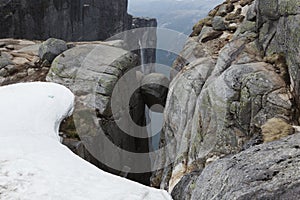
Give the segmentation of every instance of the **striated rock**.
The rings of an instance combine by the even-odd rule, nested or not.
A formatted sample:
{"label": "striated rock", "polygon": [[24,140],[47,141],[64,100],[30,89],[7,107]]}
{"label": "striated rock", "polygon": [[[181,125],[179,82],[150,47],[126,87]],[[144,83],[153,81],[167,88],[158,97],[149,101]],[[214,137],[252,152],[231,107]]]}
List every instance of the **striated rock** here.
{"label": "striated rock", "polygon": [[57,0],[11,0],[9,1],[1,1],[0,8],[0,24],[2,25],[0,29],[0,38],[8,37],[47,40],[50,37],[60,38],[69,41],[104,40],[119,32],[130,29],[131,25],[131,16],[127,14],[127,0],[86,1],[76,0],[69,1]]}
{"label": "striated rock", "polygon": [[16,65],[24,65],[30,61],[25,58],[21,57],[17,57],[13,59],[13,63]]}
{"label": "striated rock", "polygon": [[192,192],[192,191],[196,189],[196,181],[198,177],[201,173],[201,171],[194,171],[184,176],[177,185],[176,185],[172,191],[171,195],[173,199],[174,200],[188,200],[191,198]]}
{"label": "striated rock", "polygon": [[201,43],[206,43],[206,42],[220,37],[223,33],[222,31],[214,31],[213,28],[209,27],[204,27],[201,32],[201,33],[198,38],[199,38],[199,41],[203,42]]}
{"label": "striated rock", "polygon": [[299,67],[300,60],[299,56],[300,51],[299,44],[299,39],[298,35],[300,30],[299,27],[300,22],[299,1],[289,1],[285,0],[277,2],[277,1],[262,0],[256,1],[257,11],[257,21],[260,26],[259,43],[260,47],[266,56],[269,56],[275,53],[279,54],[283,53],[285,56],[291,83],[292,92],[295,93],[295,99],[298,105],[300,103],[299,94],[300,94],[299,71]]}
{"label": "striated rock", "polygon": [[53,38],[49,38],[49,39],[42,43],[39,48],[39,56],[42,61],[47,61],[50,63],[54,60],[56,56],[57,56],[68,49],[67,45],[65,41]]}
{"label": "striated rock", "polygon": [[[125,40],[126,45],[128,46],[130,50],[135,50],[136,54],[137,54],[141,57],[141,61],[143,61],[143,64],[149,64],[149,69],[147,69],[144,73],[148,74],[149,73],[154,72],[154,66],[150,66],[151,64],[156,63],[156,48],[157,40],[156,29],[153,27],[157,27],[157,21],[155,18],[151,18],[133,17],[132,22],[132,31],[128,31],[128,36],[121,39]],[[131,48],[133,47],[139,47],[137,48]]]}
{"label": "striated rock", "polygon": [[[180,71],[171,82],[165,110],[165,115],[160,147],[172,144],[157,160],[165,163],[168,167],[154,173],[152,184],[157,187],[168,189],[176,198],[189,199],[192,192],[197,191],[199,186],[185,187],[195,179],[187,176],[191,173],[204,170],[218,159],[237,153],[266,141],[282,138],[292,133],[292,124],[297,124],[299,119],[299,78],[298,74],[299,58],[299,41],[296,36],[299,21],[296,9],[289,9],[287,1],[231,1],[236,9],[223,17],[215,16],[214,18],[229,24],[220,36],[210,40],[203,44],[203,36],[212,33],[212,29],[204,24],[198,37],[190,37],[180,55],[172,67]],[[275,129],[283,129],[278,132],[272,129],[267,130],[265,125],[271,118],[281,118],[287,121],[283,124],[278,120],[271,127]],[[232,23],[238,29],[234,32],[228,29]],[[209,199],[214,196],[201,197],[200,192],[196,199]],[[275,8],[265,11],[275,4]],[[298,1],[292,3],[295,7]],[[247,13],[251,12],[247,18]],[[177,192],[181,190],[185,193]]]}
{"label": "striated rock", "polygon": [[4,51],[2,51],[1,54],[2,59],[5,58],[9,59],[10,60],[14,59],[12,58],[14,57],[10,54]]}
{"label": "striated rock", "polygon": [[[3,80],[2,78],[0,85],[5,85],[17,83],[22,82],[45,81],[46,75],[49,69],[42,68],[39,61],[38,53],[40,42],[38,41],[34,41],[6,38],[8,39],[0,39],[0,43],[3,43],[4,47],[1,51],[1,57],[9,60],[9,64],[4,67],[8,74]],[[14,48],[7,49],[7,46],[10,46]]]}
{"label": "striated rock", "polygon": [[[243,146],[253,135],[258,134],[255,127],[260,127],[267,119],[277,115],[291,116],[292,108],[292,104],[290,100],[283,98],[283,96],[290,96],[285,83],[276,73],[268,70],[269,66],[264,63],[255,63],[249,64],[233,65],[219,75],[214,75],[214,73],[219,73],[220,62],[217,62],[216,66],[212,65],[207,69],[200,65],[196,66],[196,71],[188,70],[182,74],[178,74],[172,83],[170,89],[173,93],[169,95],[166,106],[166,112],[170,114],[165,119],[166,124],[163,129],[164,141],[176,140],[176,146],[165,154],[176,155],[176,159],[169,184],[171,189],[179,181],[181,176],[194,170],[201,169],[205,164],[206,160],[214,156],[221,156],[229,154],[236,153],[241,150]],[[191,82],[187,81],[192,78],[186,74],[193,73],[197,78]],[[197,76],[197,71],[204,75]],[[187,87],[192,87],[189,91]]]}
{"label": "striated rock", "polygon": [[242,23],[239,28],[240,34],[242,34],[246,32],[246,31],[255,32],[257,28],[256,25],[256,23],[254,22],[248,21],[246,21]]}
{"label": "striated rock", "polygon": [[277,141],[256,146],[249,149],[234,156],[218,160],[207,167],[203,171],[196,181],[195,188],[192,194],[191,200],[203,200],[215,198],[218,199],[237,199],[241,200],[254,199],[272,199],[276,200],[287,199],[300,199],[300,176],[299,172],[300,164],[300,149],[299,145],[300,137],[299,133]]}

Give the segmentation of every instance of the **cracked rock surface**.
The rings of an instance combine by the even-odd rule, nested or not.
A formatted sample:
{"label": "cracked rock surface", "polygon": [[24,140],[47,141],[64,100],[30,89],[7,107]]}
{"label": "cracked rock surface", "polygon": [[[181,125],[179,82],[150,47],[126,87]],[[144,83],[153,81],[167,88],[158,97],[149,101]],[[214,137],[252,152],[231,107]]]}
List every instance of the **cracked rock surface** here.
{"label": "cracked rock surface", "polygon": [[[166,105],[164,122],[160,146],[172,144],[157,160],[166,163],[171,163],[168,167],[154,173],[152,177],[152,186],[168,189],[173,195],[173,199],[192,199],[190,194],[197,195],[193,199],[210,199],[222,189],[218,187],[225,177],[211,174],[206,170],[210,163],[229,155],[236,154],[255,145],[265,142],[261,134],[261,128],[269,119],[276,118],[284,119],[288,124],[297,125],[299,117],[298,111],[299,105],[299,38],[297,33],[299,25],[299,1],[278,1],[264,0],[248,1],[228,0],[210,12],[208,17],[197,23],[180,56],[175,62],[173,67],[180,71],[177,75],[173,74]],[[248,199],[252,196],[243,196],[242,192],[233,197],[229,190],[221,194],[226,199]],[[195,184],[195,174],[200,173],[200,177],[212,177],[220,182],[207,186],[207,180],[201,179]],[[275,190],[270,192],[270,197],[276,196],[276,185]],[[276,139],[280,140],[288,134],[281,134]],[[232,189],[239,191],[239,187],[237,183]],[[286,190],[294,194],[298,189]],[[261,187],[267,190],[266,185],[262,184]],[[256,176],[254,171],[249,176]],[[276,155],[275,148],[272,153]],[[292,151],[292,156],[296,153]]]}
{"label": "cracked rock surface", "polygon": [[[104,134],[109,139],[111,144],[122,149],[132,152],[148,152],[149,148],[149,143],[148,138],[139,138],[129,135],[122,129],[118,123],[125,123],[127,129],[131,133],[136,131],[130,121],[126,122],[120,122],[122,114],[126,113],[125,107],[130,109],[128,111],[131,115],[131,119],[137,124],[144,125],[145,121],[145,105],[140,92],[130,93],[126,87],[119,89],[116,85],[120,78],[127,72],[138,65],[140,61],[138,56],[126,50],[104,43],[100,44],[85,44],[74,47],[60,54],[52,63],[46,79],[49,81],[61,84],[69,88],[76,96],[76,106],[73,117],[65,122],[63,133],[67,135],[79,135],[81,140],[79,145],[75,151],[84,158],[100,168],[115,174],[120,174],[120,171],[111,169],[104,165],[107,160],[115,160],[118,164],[129,162],[128,158],[119,154],[114,154],[106,149],[107,141],[103,139]],[[149,184],[149,174],[145,173],[141,175],[129,174],[128,178],[145,184]],[[117,101],[117,107],[114,107],[114,115],[111,104],[113,92],[116,87],[118,91],[114,101]],[[132,86],[134,81],[137,83],[136,77],[130,77],[131,81],[126,79],[122,85],[127,85]],[[144,159],[141,163],[145,165],[150,161]],[[128,104],[120,103],[128,100]],[[133,162],[137,167],[140,163]],[[117,166],[116,168],[122,169],[123,166]],[[72,141],[66,141],[72,146]],[[131,98],[127,97],[132,94]]]}
{"label": "cracked rock surface", "polygon": [[238,154],[227,158],[221,159],[210,165],[205,169],[195,182],[195,188],[198,188],[193,193],[191,199],[195,200],[214,199],[272,199],[276,200],[283,199],[300,199],[300,147],[299,145],[300,137],[299,133],[281,140],[253,147]]}

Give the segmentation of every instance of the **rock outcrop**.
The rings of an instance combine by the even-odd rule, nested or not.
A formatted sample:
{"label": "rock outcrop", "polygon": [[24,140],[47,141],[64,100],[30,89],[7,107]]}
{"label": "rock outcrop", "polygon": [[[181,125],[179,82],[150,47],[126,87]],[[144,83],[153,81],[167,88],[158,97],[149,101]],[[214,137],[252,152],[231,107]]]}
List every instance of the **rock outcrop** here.
{"label": "rock outcrop", "polygon": [[299,172],[300,164],[300,148],[299,144],[300,138],[300,134],[298,133],[282,140],[256,146],[246,150],[236,155],[221,159],[213,163],[206,168],[204,170],[194,183],[192,187],[196,188],[192,194],[191,198],[192,200],[221,199],[272,199],[276,200],[287,199],[300,199],[300,176]]}
{"label": "rock outcrop", "polygon": [[57,0],[2,0],[0,3],[0,38],[4,38],[8,37],[45,40],[51,37],[58,38],[69,41],[104,40],[117,33],[130,29],[132,22],[131,16],[127,14],[127,0],[86,1],[76,0],[69,1]]}
{"label": "rock outcrop", "polygon": [[[133,17],[127,13],[128,0],[106,0],[102,1],[78,0],[69,1],[57,0],[2,0],[0,3],[0,38],[16,38],[32,40],[46,40],[50,38],[55,38],[64,40],[68,42],[83,41],[88,41],[113,40],[120,39],[125,41],[129,51],[134,51],[140,56],[143,63],[155,63],[156,59],[156,41],[157,43],[156,33],[157,21],[153,18],[145,18]],[[140,28],[139,34],[127,34],[126,31]],[[149,66],[149,73],[154,70]],[[43,61],[45,55],[40,55]],[[50,56],[52,60],[56,57]],[[0,74],[6,75],[3,71]],[[131,48],[133,44],[136,48]],[[152,27],[154,29],[146,29]],[[66,50],[64,45],[63,50]],[[134,36],[133,38],[127,38]]]}
{"label": "rock outcrop", "polygon": [[[205,170],[210,163],[227,155],[234,154],[263,142],[261,128],[270,118],[279,118],[290,124],[297,124],[299,116],[298,112],[299,104],[299,82],[298,78],[299,62],[299,42],[297,34],[299,19],[299,2],[295,1],[241,0],[243,1],[229,0],[210,12],[209,16],[195,25],[193,32],[180,56],[174,63],[174,68],[180,72],[174,77],[171,83],[165,110],[165,121],[161,138],[161,147],[171,143],[173,148],[168,148],[163,156],[157,159],[165,163],[166,168],[154,173],[151,185],[167,189],[171,192],[175,186],[176,190],[173,193],[175,199],[190,199],[193,192],[199,194],[195,199],[200,198],[204,190],[200,189],[191,182],[198,176],[209,176]],[[208,190],[203,197],[213,197],[214,191]],[[283,134],[274,138],[279,139],[289,134]],[[215,176],[214,178],[222,182],[222,177]],[[186,193],[179,194],[181,190]]]}
{"label": "rock outcrop", "polygon": [[[142,58],[143,64],[151,64],[156,62],[156,46],[157,40],[156,31],[157,30],[152,27],[157,27],[157,20],[154,18],[148,18],[134,17],[132,21],[132,28],[134,32],[135,30],[133,29],[140,29],[138,34],[136,34],[137,36],[139,49],[136,51]],[[147,67],[150,68],[146,73],[154,72],[153,67]]]}
{"label": "rock outcrop", "polygon": [[[40,58],[39,54],[39,50],[41,46],[42,42],[40,41],[33,41],[21,39],[12,39],[9,38],[5,39],[0,39],[0,85],[5,85],[17,83],[22,82],[46,81],[46,76],[48,73],[52,62],[45,62]],[[83,45],[90,44],[92,45],[103,44],[119,47],[123,46],[123,41],[112,41],[104,43],[100,41],[95,41],[93,42],[73,42],[67,43],[67,47],[70,48]],[[64,45],[63,49],[65,49],[65,42],[61,41]],[[50,40],[56,40],[55,38]]]}
{"label": "rock outcrop", "polygon": [[40,47],[39,48],[39,56],[41,60],[41,61],[45,61],[49,63],[53,63],[52,62],[58,55],[62,53],[68,49],[67,44],[65,41],[53,38],[49,38],[49,39],[42,43]]}
{"label": "rock outcrop", "polygon": [[132,20],[132,27],[133,29],[137,28],[152,27],[157,27],[157,20],[154,18],[149,18],[137,17],[133,17]]}
{"label": "rock outcrop", "polygon": [[38,52],[40,45],[39,41],[20,40],[12,39],[0,39],[0,85],[6,85],[21,82],[44,81],[47,74],[49,70],[49,68],[45,66],[41,66],[39,57]]}
{"label": "rock outcrop", "polygon": [[298,106],[300,102],[299,93],[300,95],[300,84],[299,80],[300,76],[299,69],[300,60],[299,55],[300,51],[299,42],[299,34],[300,30],[299,26],[300,22],[300,9],[299,11],[300,2],[296,0],[289,1],[289,0],[274,1],[270,0],[261,0],[256,2],[255,6],[257,14],[257,28],[259,28],[259,36],[258,40],[259,46],[261,50],[268,58],[273,57],[277,54],[281,54],[285,55],[285,57],[273,60],[272,64],[277,68],[275,69],[282,73],[286,73],[290,76],[289,80],[290,82],[291,90],[294,94],[295,101],[296,101]]}
{"label": "rock outcrop", "polygon": [[[67,86],[76,96],[77,105],[74,113],[73,120],[69,121],[70,126],[66,127],[65,134],[69,134],[73,131],[80,135],[81,141],[89,153],[83,153],[84,158],[97,166],[110,172],[119,174],[121,170],[111,169],[106,164],[105,160],[114,160],[120,164],[127,163],[128,158],[121,155],[116,155],[104,149],[107,144],[103,137],[104,134],[116,147],[132,152],[149,152],[149,143],[148,139],[140,139],[129,135],[119,127],[117,115],[121,115],[122,112],[126,112],[123,107],[111,109],[113,91],[120,78],[129,70],[139,65],[140,61],[138,56],[126,50],[103,43],[104,44],[87,44],[72,48],[59,55],[52,63],[52,64],[46,80]],[[136,91],[130,99],[129,107],[132,120],[139,125],[145,125],[145,105],[140,93]],[[149,185],[149,174],[139,175],[129,174],[127,177]],[[122,90],[118,94],[117,101],[126,101],[126,97],[131,94],[129,91]],[[131,133],[135,130],[128,121],[128,129]],[[125,166],[117,166],[121,169]],[[143,165],[148,161],[144,160]],[[129,86],[131,82],[126,82]],[[139,165],[139,163],[134,164]]]}

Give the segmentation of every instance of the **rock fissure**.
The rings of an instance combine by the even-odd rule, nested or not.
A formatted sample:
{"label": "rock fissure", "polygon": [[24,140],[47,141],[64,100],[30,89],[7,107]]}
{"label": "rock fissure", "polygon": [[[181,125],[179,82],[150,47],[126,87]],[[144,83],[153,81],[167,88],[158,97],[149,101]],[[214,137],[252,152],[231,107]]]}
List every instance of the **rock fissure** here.
{"label": "rock fissure", "polygon": [[[282,130],[290,130],[290,125],[284,123],[278,119],[283,119],[290,123],[294,122],[298,117],[294,109],[298,104],[294,100],[297,89],[293,93],[290,88],[294,85],[299,89],[295,76],[299,71],[291,63],[295,64],[297,60],[290,50],[283,50],[281,46],[291,49],[290,40],[286,35],[290,35],[288,31],[283,31],[278,28],[282,26],[281,17],[276,13],[281,12],[279,2],[270,0],[258,0],[252,1],[252,6],[246,6],[241,1],[228,1],[210,12],[210,17],[219,16],[211,21],[215,24],[211,27],[209,17],[195,25],[192,33],[181,55],[190,55],[191,48],[198,45],[190,42],[197,41],[204,48],[203,52],[211,52],[207,49],[213,48],[214,41],[229,35],[223,47],[219,49],[214,60],[214,65],[199,61],[204,57],[190,57],[191,62],[183,64],[179,60],[174,63],[174,69],[182,69],[178,75],[171,81],[172,91],[181,91],[182,97],[169,94],[167,101],[165,112],[173,114],[165,117],[165,122],[162,137],[169,141],[175,138],[188,138],[184,140],[176,141],[176,149],[165,154],[174,154],[177,159],[170,168],[166,169],[171,175],[161,179],[153,175],[160,183],[161,188],[167,188],[175,194],[177,199],[211,199],[223,188],[218,197],[222,200],[224,193],[229,198],[240,191],[239,197],[247,200],[251,192],[245,192],[235,189],[228,191],[226,184],[219,182],[220,188],[214,186],[214,192],[202,190],[197,187],[193,188],[183,186],[182,181],[188,181],[184,178],[189,176],[190,172],[205,169],[207,174],[200,173],[198,180],[203,176],[217,176],[210,174],[208,165],[204,167],[194,164],[200,161],[212,165],[217,165],[225,159],[227,155],[245,151],[257,145],[264,145],[267,141],[280,140],[280,138],[289,136]],[[214,32],[220,28],[222,20],[229,21],[229,14],[234,14],[241,21],[233,32],[222,30],[223,34],[214,38]],[[210,73],[204,80],[202,76],[190,76],[190,74],[197,73],[201,74],[205,72],[204,65],[208,66]],[[194,83],[202,84],[195,96],[187,92],[195,89]],[[288,15],[284,24],[286,30],[292,25],[288,21],[295,15]],[[267,181],[270,177],[277,177],[277,172],[273,175],[273,171],[267,179],[262,178],[262,182]],[[230,8],[229,2],[234,4],[235,10],[230,9],[224,10],[225,6]],[[280,124],[284,127],[278,128],[283,133],[276,132],[275,127]],[[200,40],[212,33],[209,41]],[[197,198],[189,194],[198,193]],[[292,50],[298,52],[298,48],[296,47]],[[182,83],[186,76],[188,81]],[[202,180],[200,184],[206,184]],[[182,87],[185,91],[178,89]],[[268,126],[275,128],[271,130]],[[190,110],[185,108],[194,108]]]}

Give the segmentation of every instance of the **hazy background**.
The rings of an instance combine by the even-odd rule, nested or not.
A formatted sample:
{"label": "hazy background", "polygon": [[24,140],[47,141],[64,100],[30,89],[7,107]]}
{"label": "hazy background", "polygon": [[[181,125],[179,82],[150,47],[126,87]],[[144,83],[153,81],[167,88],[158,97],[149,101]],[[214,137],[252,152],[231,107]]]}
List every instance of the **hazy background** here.
{"label": "hazy background", "polygon": [[158,21],[158,26],[162,28],[167,28],[181,32],[188,35],[193,31],[191,31],[194,24],[207,15],[210,10],[220,3],[224,2],[224,0],[129,0],[129,5],[128,12],[135,16],[139,16],[156,18]]}

